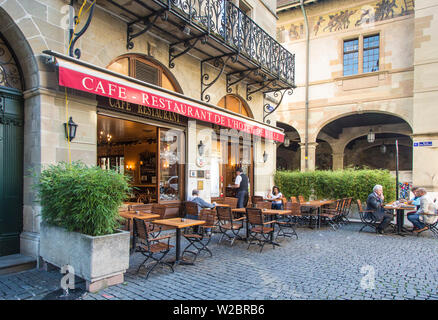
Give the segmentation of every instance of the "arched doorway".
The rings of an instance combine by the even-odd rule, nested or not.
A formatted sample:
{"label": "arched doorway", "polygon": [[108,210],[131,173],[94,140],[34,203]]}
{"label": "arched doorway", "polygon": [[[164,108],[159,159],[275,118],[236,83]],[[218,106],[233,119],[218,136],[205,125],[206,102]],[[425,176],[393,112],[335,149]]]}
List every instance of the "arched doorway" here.
{"label": "arched doorway", "polygon": [[14,54],[1,34],[0,35],[0,256],[8,255],[20,252],[20,234],[22,230],[23,190],[23,99],[22,93],[23,85],[23,80],[21,71]]}
{"label": "arched doorway", "polygon": [[301,156],[300,147],[300,138],[299,134],[296,129],[289,125],[281,122],[277,122],[277,127],[282,128],[285,134],[285,142],[277,146],[277,170],[300,170],[300,160]]}
{"label": "arched doorway", "polygon": [[238,96],[233,94],[229,94],[221,98],[217,105],[220,107],[231,111],[242,115],[248,117],[253,118],[253,115],[249,107],[245,101]]}

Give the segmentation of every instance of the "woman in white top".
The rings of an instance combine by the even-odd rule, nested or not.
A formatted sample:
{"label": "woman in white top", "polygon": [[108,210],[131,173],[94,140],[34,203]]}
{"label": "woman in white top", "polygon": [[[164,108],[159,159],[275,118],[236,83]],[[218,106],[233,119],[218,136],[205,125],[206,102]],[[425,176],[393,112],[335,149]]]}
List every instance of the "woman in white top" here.
{"label": "woman in white top", "polygon": [[279,199],[277,200],[273,200],[271,208],[275,210],[282,210],[283,204],[282,200],[281,200],[283,196],[278,187],[277,186],[273,186],[271,194],[268,195],[268,198],[271,199]]}

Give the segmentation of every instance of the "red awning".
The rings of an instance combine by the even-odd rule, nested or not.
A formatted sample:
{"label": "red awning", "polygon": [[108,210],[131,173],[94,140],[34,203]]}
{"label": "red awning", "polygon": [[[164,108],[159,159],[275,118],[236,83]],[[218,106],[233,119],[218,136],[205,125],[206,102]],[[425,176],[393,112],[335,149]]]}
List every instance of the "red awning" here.
{"label": "red awning", "polygon": [[[96,67],[87,67],[85,62],[77,63],[73,59],[69,60],[61,58],[56,54],[56,61],[59,73],[59,85],[97,95],[111,98],[145,106],[177,113],[190,118],[216,124],[225,127],[245,132],[279,142],[284,142],[284,134],[281,130],[247,118],[231,113],[217,109],[201,102],[189,98],[185,98],[178,94],[173,94],[169,91],[165,90],[159,90],[147,85],[142,85],[134,81],[131,81],[121,74],[119,78],[115,73]],[[55,55],[50,52],[45,52],[51,54]]]}

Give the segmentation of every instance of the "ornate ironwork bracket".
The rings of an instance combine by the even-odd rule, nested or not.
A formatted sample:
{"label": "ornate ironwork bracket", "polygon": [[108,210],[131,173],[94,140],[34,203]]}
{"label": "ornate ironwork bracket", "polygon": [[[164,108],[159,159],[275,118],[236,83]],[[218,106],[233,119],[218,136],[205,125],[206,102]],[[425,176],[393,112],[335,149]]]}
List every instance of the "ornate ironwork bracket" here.
{"label": "ornate ironwork bracket", "polygon": [[197,43],[201,40],[201,44],[206,44],[208,40],[208,35],[206,34],[202,34],[202,35],[189,39],[183,41],[185,49],[177,54],[174,54],[177,45],[181,43],[181,42],[176,43],[169,46],[169,68],[174,68],[175,65],[173,61],[177,58],[187,53],[196,46]]}
{"label": "ornate ironwork bracket", "polygon": [[[156,11],[140,20],[134,21],[128,24],[127,29],[127,49],[129,50],[134,48],[134,44],[132,40],[145,33],[154,25],[156,21],[160,16],[163,21],[166,21],[168,18],[168,13],[167,9],[161,9],[163,10]],[[144,25],[144,28],[136,33],[134,33],[133,26],[136,22],[137,23],[142,21]]]}
{"label": "ornate ironwork bracket", "polygon": [[[231,73],[228,73],[226,77],[226,87],[227,93],[232,93],[232,89],[231,87],[246,79],[252,72],[256,75],[260,69],[261,68],[251,68],[253,69],[249,69],[235,72]],[[234,75],[234,77],[238,76],[237,80],[231,81],[231,80]]]}
{"label": "ornate ironwork bracket", "polygon": [[264,89],[270,85],[273,84],[275,85],[275,81],[279,80],[276,78],[274,79],[268,80],[260,83],[261,86],[260,87],[256,89],[251,91],[250,88],[252,85],[259,84],[259,83],[254,83],[250,84],[247,85],[247,89],[246,96],[247,100],[250,101],[252,100],[252,96],[251,95]]}
{"label": "ornate ironwork bracket", "polygon": [[[91,22],[93,15],[96,2],[93,2],[89,10],[89,14],[86,22],[82,29],[78,32],[76,33],[75,34],[74,29],[70,29],[69,43],[71,43],[70,45],[69,52],[69,56],[74,57],[75,55],[77,59],[80,59],[81,54],[81,50],[78,48],[74,49],[76,43],[79,39],[87,30]],[[75,16],[74,18],[75,26],[78,22],[78,16]],[[75,0],[71,0],[70,4],[72,7]]]}
{"label": "ornate ironwork bracket", "polygon": [[[282,102],[286,92],[288,92],[289,95],[292,95],[293,91],[293,89],[291,88],[286,88],[284,89],[280,89],[276,91],[274,91],[274,97],[278,97],[280,94],[280,99],[276,106],[274,107],[272,106],[268,103],[265,104],[263,108],[263,122],[265,122],[266,117],[267,117],[276,111]],[[273,91],[269,91],[267,92],[271,92]]]}
{"label": "ornate ironwork bracket", "polygon": [[[220,56],[207,59],[201,61],[201,100],[208,102],[210,101],[210,96],[205,93],[220,77],[223,73],[229,61],[232,60],[233,63],[237,62],[238,58],[238,54],[232,53],[233,54],[228,54]],[[208,83],[210,77],[208,73],[204,73],[204,63],[214,60],[213,66],[220,69],[218,75],[212,80]]]}

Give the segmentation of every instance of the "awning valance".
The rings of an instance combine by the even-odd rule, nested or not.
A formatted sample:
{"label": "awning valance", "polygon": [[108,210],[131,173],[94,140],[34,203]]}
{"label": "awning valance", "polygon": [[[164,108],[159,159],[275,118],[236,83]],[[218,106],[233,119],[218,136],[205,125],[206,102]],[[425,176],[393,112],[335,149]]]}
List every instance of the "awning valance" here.
{"label": "awning valance", "polygon": [[107,97],[153,108],[177,113],[186,117],[215,124],[232,129],[241,131],[275,141],[280,142],[284,142],[284,134],[282,130],[238,115],[195,100],[136,80],[80,61],[76,62],[74,58],[64,57],[60,54],[49,51],[43,52],[55,56],[59,74],[59,85],[101,96]]}

